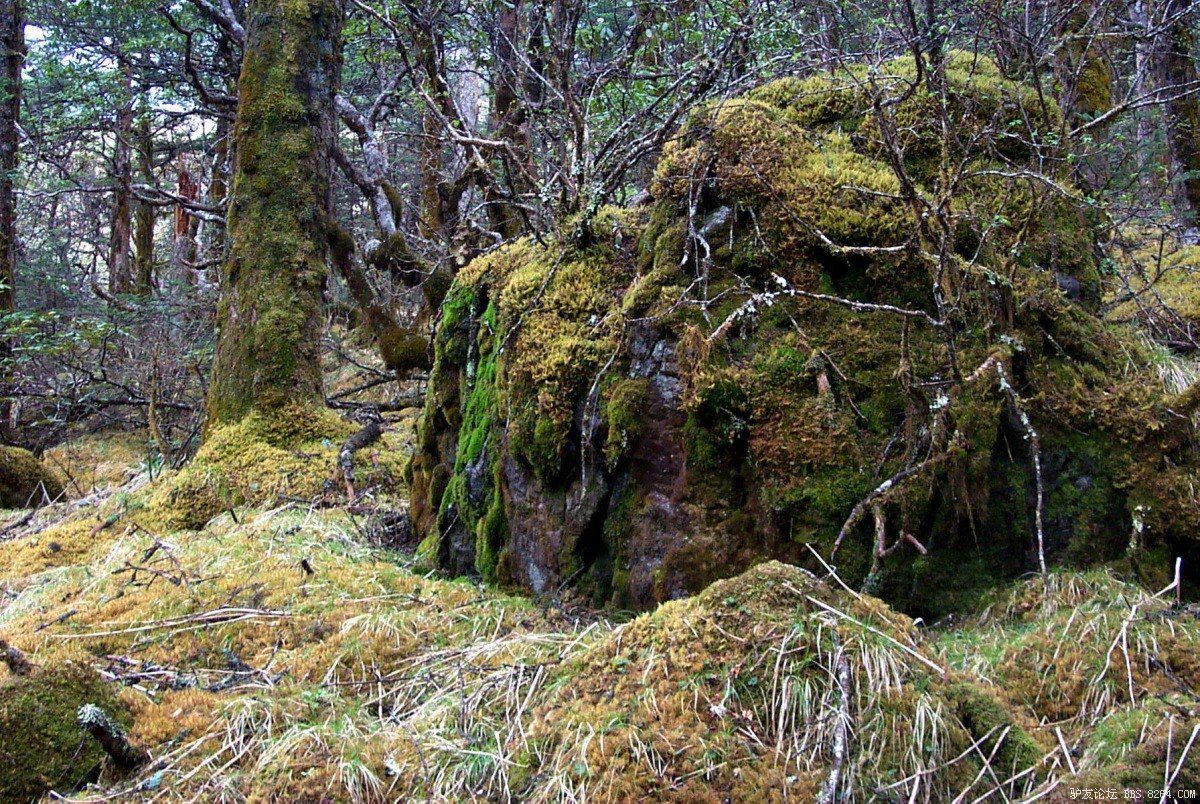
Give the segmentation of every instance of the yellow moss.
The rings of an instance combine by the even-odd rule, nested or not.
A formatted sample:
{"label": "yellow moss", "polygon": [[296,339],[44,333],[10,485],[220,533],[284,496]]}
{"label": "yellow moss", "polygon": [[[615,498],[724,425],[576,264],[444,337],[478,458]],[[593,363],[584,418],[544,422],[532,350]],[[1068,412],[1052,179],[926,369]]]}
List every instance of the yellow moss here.
{"label": "yellow moss", "polygon": [[983,658],[987,674],[1009,702],[1046,722],[1094,723],[1094,717],[1117,707],[1168,699],[1200,684],[1200,629],[1191,618],[1172,616],[1169,600],[1153,597],[1138,586],[1118,580],[1105,569],[1083,573],[1068,573],[1019,583],[964,630],[947,634],[942,647],[953,659],[973,667]]}
{"label": "yellow moss", "polygon": [[255,410],[235,424],[218,426],[207,434],[204,444],[191,463],[157,490],[150,502],[151,513],[171,527],[198,528],[215,515],[243,505],[259,505],[288,497],[311,499],[319,497],[333,478],[337,451],[354,427],[327,410],[309,407],[283,408],[270,416]]}
{"label": "yellow moss", "polygon": [[[416,576],[389,556],[355,543],[356,529],[344,512],[296,506],[213,518],[203,529],[177,538],[114,526],[72,567],[12,585],[18,596],[0,616],[6,637],[46,666],[73,660],[107,665],[107,656],[130,657],[136,664],[118,667],[175,674],[144,677],[122,693],[133,737],[159,757],[185,756],[157,784],[179,796],[201,796],[215,784],[252,800],[505,797],[546,798],[568,789],[596,798],[663,794],[695,800],[721,795],[808,800],[829,776],[829,751],[786,758],[772,747],[805,734],[816,745],[830,745],[826,713],[837,701],[830,679],[840,647],[850,659],[855,685],[854,716],[879,736],[876,751],[851,754],[864,785],[915,773],[911,745],[927,746],[922,767],[939,767],[922,788],[956,793],[977,775],[974,757],[940,767],[974,740],[982,713],[1020,729],[1023,719],[974,696],[970,718],[933,669],[897,644],[929,657],[912,622],[873,599],[829,588],[801,570],[771,563],[616,629],[606,622],[580,623],[468,583]],[[189,619],[225,607],[256,611],[256,616],[193,627]],[[253,669],[242,687],[219,688],[236,680],[233,659]],[[155,780],[153,765],[125,785]],[[137,500],[112,508],[136,516]],[[226,744],[246,753],[232,766]]]}
{"label": "yellow moss", "polygon": [[221,724],[221,712],[226,702],[220,694],[198,689],[165,690],[155,699],[150,699],[139,693],[128,692],[123,696],[129,708],[133,725],[130,731],[130,737],[143,745],[156,747],[186,739],[196,739],[217,730]]}
{"label": "yellow moss", "polygon": [[[872,752],[852,754],[851,784],[865,796],[880,779],[899,779],[907,775],[914,740],[927,748],[923,767],[940,769],[924,779],[928,792],[960,790],[971,771],[941,765],[971,743],[971,732],[959,720],[938,672],[912,656],[920,653],[913,622],[873,599],[829,588],[801,569],[769,562],[730,580],[717,582],[696,597],[668,603],[620,628],[560,670],[556,689],[536,712],[531,736],[541,747],[541,762],[600,797],[625,800],[690,789],[715,797],[733,793],[754,800],[777,798],[806,800],[828,775],[832,758],[824,749],[783,760],[770,746],[805,738],[814,746],[831,744],[823,727],[841,695],[834,681],[839,656],[846,656],[855,685],[852,709],[857,722],[871,722]],[[933,712],[937,726],[921,725],[918,711]],[[534,786],[534,797],[550,796],[555,787]],[[557,789],[571,789],[561,777]]]}
{"label": "yellow moss", "polygon": [[26,538],[14,539],[0,543],[0,576],[14,581],[52,568],[85,563],[98,549],[102,550],[108,543],[108,537],[100,536],[100,529],[107,521],[105,517],[87,516],[58,524]]}
{"label": "yellow moss", "polygon": [[[1150,249],[1140,255],[1146,267],[1141,271],[1130,271],[1130,289],[1136,292],[1150,291],[1165,304],[1167,308],[1181,316],[1189,325],[1200,320],[1200,246],[1186,246],[1172,250],[1160,259],[1156,249]],[[1132,317],[1139,315],[1140,309],[1136,302],[1127,302],[1116,310],[1119,315]],[[1165,318],[1159,324],[1170,325],[1170,320]],[[1150,308],[1154,307],[1152,298]]]}
{"label": "yellow moss", "polygon": [[145,433],[127,432],[107,432],[96,434],[89,434],[73,439],[47,451],[43,458],[45,462],[59,470],[68,478],[67,487],[71,493],[80,495],[123,483],[135,475],[151,450],[151,442]]}

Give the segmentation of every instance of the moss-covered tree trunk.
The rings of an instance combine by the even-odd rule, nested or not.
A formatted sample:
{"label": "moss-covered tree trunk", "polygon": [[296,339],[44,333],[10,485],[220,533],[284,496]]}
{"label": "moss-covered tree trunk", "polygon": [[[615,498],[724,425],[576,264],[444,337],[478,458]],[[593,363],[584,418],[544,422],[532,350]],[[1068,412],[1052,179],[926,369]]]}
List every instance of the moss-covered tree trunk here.
{"label": "moss-covered tree trunk", "polygon": [[231,251],[223,270],[218,322],[220,330],[209,401],[209,427],[239,420],[252,411],[269,413],[287,404],[320,405],[323,400],[319,357],[322,326],[322,292],[326,281],[331,209],[330,162],[335,129],[334,98],[340,78],[344,10],[342,0],[251,0],[247,15],[247,39],[239,89],[239,109],[234,133],[236,156],[229,214]]}

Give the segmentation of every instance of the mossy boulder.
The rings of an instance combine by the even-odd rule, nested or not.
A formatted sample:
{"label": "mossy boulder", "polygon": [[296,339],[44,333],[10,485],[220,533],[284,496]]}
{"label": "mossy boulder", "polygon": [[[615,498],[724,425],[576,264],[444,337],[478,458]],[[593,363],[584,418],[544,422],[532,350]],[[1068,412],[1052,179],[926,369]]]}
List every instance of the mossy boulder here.
{"label": "mossy boulder", "polygon": [[0,800],[18,802],[37,800],[48,791],[71,792],[96,779],[105,764],[105,754],[98,744],[77,723],[77,709],[86,704],[96,704],[111,716],[123,721],[124,710],[112,686],[103,681],[95,671],[83,665],[68,662],[58,666],[36,669],[30,676],[10,678],[0,683],[0,780]]}
{"label": "mossy boulder", "polygon": [[54,500],[63,494],[64,483],[59,473],[46,465],[28,450],[16,447],[0,446],[0,508],[22,508],[31,505],[40,505],[47,499]]}
{"label": "mossy boulder", "polygon": [[[520,241],[477,260],[459,273],[442,306],[428,396],[411,471],[414,515],[425,557],[449,570],[552,595],[571,590],[594,603],[640,608],[693,593],[768,557],[819,568],[814,552],[835,563],[844,578],[915,614],[930,617],[971,605],[994,584],[1040,566],[1039,549],[1051,565],[1122,561],[1137,571],[1162,572],[1172,555],[1197,556],[1200,511],[1191,495],[1198,477],[1191,419],[1175,414],[1140,333],[1103,320],[1104,275],[1096,243],[1104,223],[1065,175],[1039,173],[1039,145],[1061,118],[1028,87],[1006,80],[988,59],[955,52],[947,61],[943,91],[918,83],[910,60],[899,60],[870,75],[857,68],[801,80],[786,79],[697,110],[662,155],[651,185],[651,204],[631,210],[603,209],[568,243]],[[925,202],[946,192],[947,166],[957,166],[942,236],[932,232]],[[883,119],[871,103],[868,87],[892,87],[895,102]],[[925,126],[932,103],[950,110],[949,132]],[[904,138],[898,167],[885,142]],[[1038,456],[1043,502],[1038,514]]]}

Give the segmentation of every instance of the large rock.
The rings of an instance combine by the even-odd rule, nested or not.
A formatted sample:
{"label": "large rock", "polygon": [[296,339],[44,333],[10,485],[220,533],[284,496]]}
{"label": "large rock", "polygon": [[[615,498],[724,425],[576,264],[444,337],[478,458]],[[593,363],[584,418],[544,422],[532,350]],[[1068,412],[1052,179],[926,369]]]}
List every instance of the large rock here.
{"label": "large rock", "polygon": [[[1165,568],[1171,555],[1195,553],[1199,528],[1190,417],[1174,414],[1136,336],[1102,322],[1097,217],[1060,176],[1051,183],[1029,178],[1021,166],[1039,159],[1037,135],[1013,121],[1036,120],[1053,130],[1059,113],[1044,108],[1029,89],[1002,79],[993,64],[956,53],[947,64],[951,137],[943,143],[928,91],[911,92],[892,112],[906,176],[925,200],[937,199],[943,163],[959,167],[940,261],[938,223],[913,201],[891,165],[860,74],[781,81],[696,112],[660,160],[646,208],[602,211],[565,243],[520,242],[476,261],[459,274],[443,305],[428,398],[411,467],[413,511],[424,555],[447,569],[551,595],[572,587],[598,603],[639,607],[691,593],[766,556],[817,567],[814,550],[837,564],[842,576],[915,613],[931,616],[961,605],[997,580],[1038,568],[1035,451],[1042,465],[1042,551],[1051,563],[1089,563],[1131,555],[1142,570]],[[890,66],[899,87],[913,71],[903,60]],[[877,526],[889,551],[876,561]],[[876,506],[858,504],[882,486]],[[836,553],[839,532],[856,516]]]}

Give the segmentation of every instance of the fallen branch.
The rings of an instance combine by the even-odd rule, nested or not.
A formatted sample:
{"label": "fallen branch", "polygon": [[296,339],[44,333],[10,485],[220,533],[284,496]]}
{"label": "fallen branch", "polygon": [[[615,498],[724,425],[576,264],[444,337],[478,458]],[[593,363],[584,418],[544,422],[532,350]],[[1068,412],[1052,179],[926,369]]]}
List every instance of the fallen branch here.
{"label": "fallen branch", "polygon": [[15,676],[29,676],[35,666],[28,660],[26,654],[4,640],[0,640],[0,659]]}
{"label": "fallen branch", "polygon": [[287,612],[275,610],[223,607],[207,612],[146,623],[128,628],[84,633],[54,635],[60,639],[77,639],[119,635],[179,627],[198,628],[216,624],[223,624],[255,619],[275,619],[289,617]]}
{"label": "fallen branch", "polygon": [[851,736],[851,721],[850,704],[853,692],[850,665],[843,647],[839,644],[835,665],[836,671],[835,679],[839,690],[839,699],[833,746],[833,764],[820,792],[818,800],[821,804],[832,804],[837,800],[845,764],[848,755]]}
{"label": "fallen branch", "polygon": [[368,408],[363,411],[367,420],[362,429],[352,435],[345,443],[339,451],[338,463],[350,502],[357,501],[357,492],[355,488],[354,457],[356,452],[376,442],[381,438],[383,431],[382,422],[377,411]]}
{"label": "fallen branch", "polygon": [[93,704],[85,704],[78,710],[77,717],[80,726],[95,738],[117,767],[125,771],[138,767],[148,761],[150,757],[146,751],[135,746],[130,742],[119,725],[114,722],[101,708]]}

